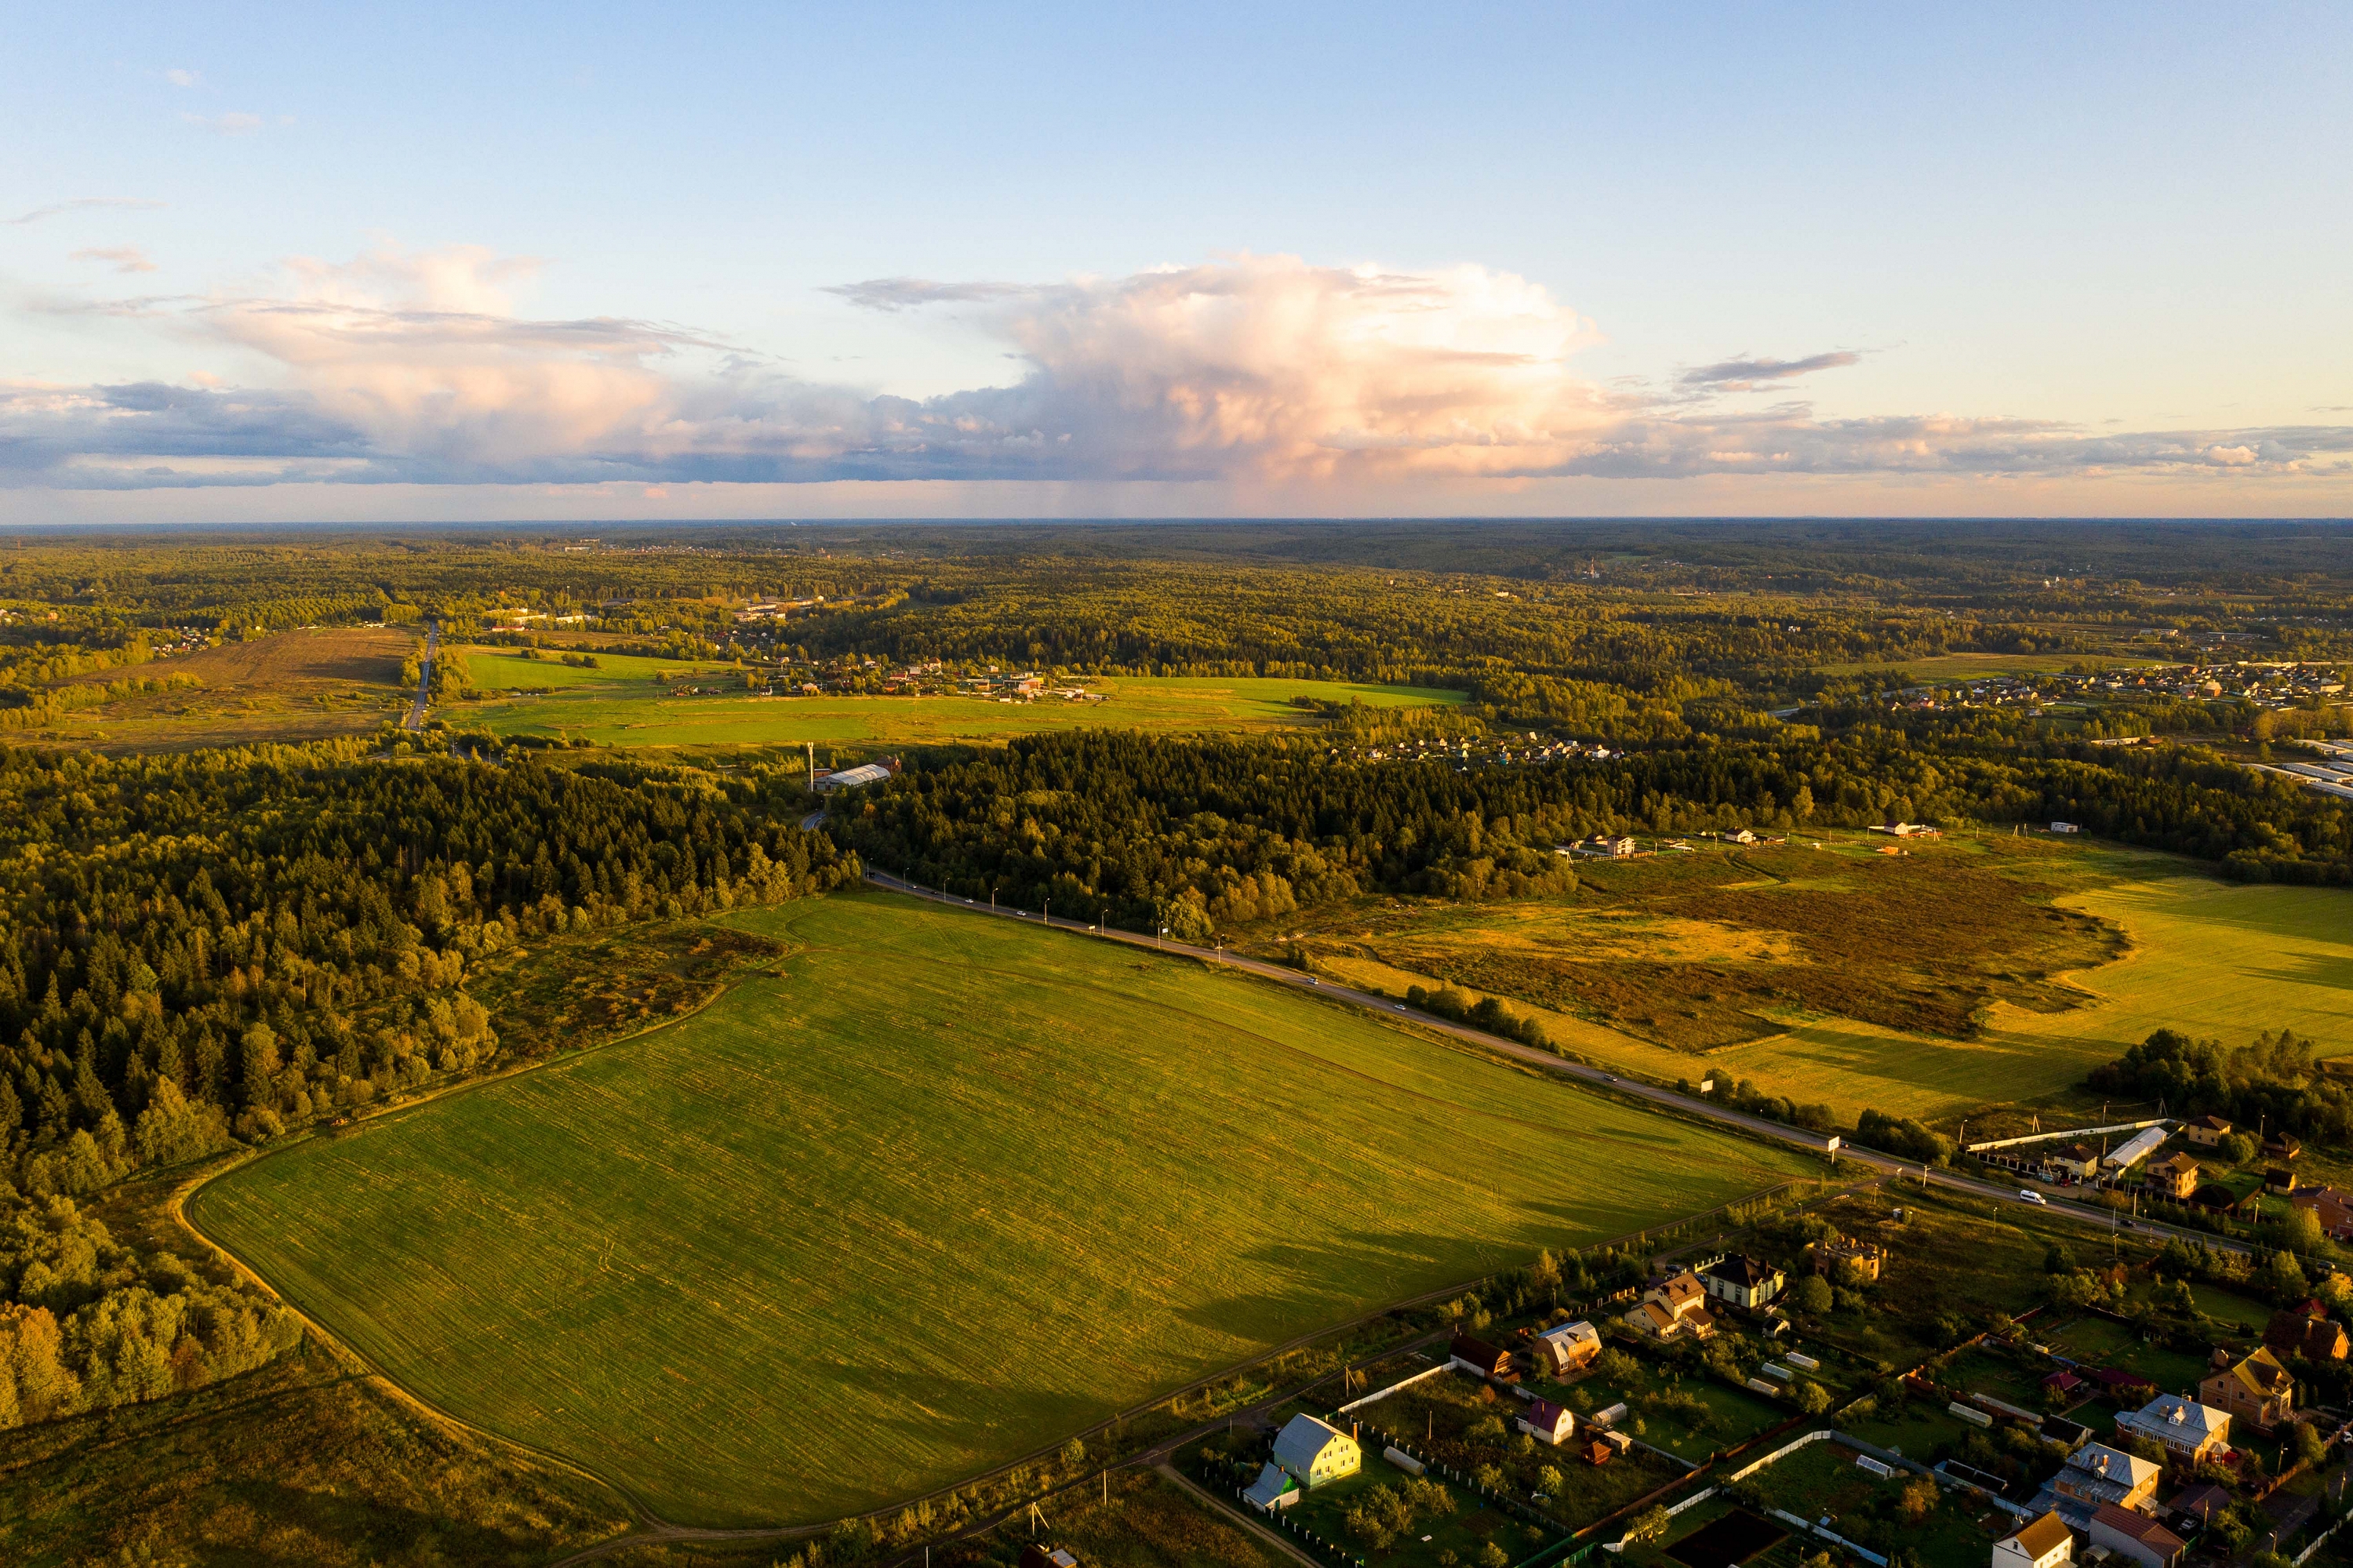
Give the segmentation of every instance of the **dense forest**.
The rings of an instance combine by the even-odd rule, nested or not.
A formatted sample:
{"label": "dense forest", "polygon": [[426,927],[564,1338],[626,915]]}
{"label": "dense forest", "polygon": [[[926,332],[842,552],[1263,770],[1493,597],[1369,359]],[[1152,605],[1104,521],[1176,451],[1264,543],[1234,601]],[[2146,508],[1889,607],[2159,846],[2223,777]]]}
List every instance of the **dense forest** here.
{"label": "dense forest", "polygon": [[0,1154],[25,1192],[90,1192],[139,1164],[174,1161],[360,1105],[485,1060],[499,1049],[494,1024],[464,987],[470,963],[536,934],[807,895],[855,877],[858,863],[796,825],[799,784],[765,772],[725,780],[601,760],[575,768],[546,768],[524,752],[502,766],[442,758],[375,762],[356,744],[131,758],[0,750]]}

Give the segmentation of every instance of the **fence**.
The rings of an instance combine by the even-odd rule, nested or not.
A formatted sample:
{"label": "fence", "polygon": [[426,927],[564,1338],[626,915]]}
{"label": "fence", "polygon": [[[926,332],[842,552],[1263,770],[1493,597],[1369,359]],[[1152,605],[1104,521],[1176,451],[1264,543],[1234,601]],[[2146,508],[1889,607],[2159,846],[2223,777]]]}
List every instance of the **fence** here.
{"label": "fence", "polygon": [[1797,1527],[1799,1531],[1833,1544],[1880,1568],[1886,1568],[1888,1559],[1883,1555],[1871,1551],[1836,1533],[1826,1527],[1799,1518],[1778,1508],[1769,1510],[1773,1517]]}
{"label": "fence", "polygon": [[1413,1384],[1451,1371],[1453,1363],[1450,1361],[1438,1363],[1428,1369],[1340,1407],[1335,1414],[1344,1415],[1381,1400]]}
{"label": "fence", "polygon": [[[1344,1568],[1368,1568],[1365,1559],[1345,1551],[1290,1519],[1278,1506],[1265,1510],[1262,1516],[1265,1522],[1308,1544],[1316,1554]],[[1254,1513],[1258,1511],[1246,1499],[1246,1489],[1234,1485],[1229,1489],[1234,1496]]]}

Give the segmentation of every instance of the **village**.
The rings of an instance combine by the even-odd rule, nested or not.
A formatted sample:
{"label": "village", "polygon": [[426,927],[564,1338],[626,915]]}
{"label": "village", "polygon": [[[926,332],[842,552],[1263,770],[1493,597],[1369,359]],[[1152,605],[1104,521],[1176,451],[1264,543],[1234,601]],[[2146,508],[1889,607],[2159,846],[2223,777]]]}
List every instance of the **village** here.
{"label": "village", "polygon": [[[1337,1568],[1536,1568],[1590,1561],[1705,1568],[1807,1562],[2031,1568],[2107,1562],[2158,1567],[2292,1563],[2347,1511],[2348,1280],[2175,1241],[2161,1254],[2092,1247],[1986,1245],[1986,1219],[1888,1185],[1765,1218],[1644,1266],[1640,1279],[1598,1298],[1546,1305],[1525,1278],[1492,1310],[1472,1298],[1439,1340],[1348,1384],[1357,1397],[1325,1406],[1305,1399],[1193,1446],[1180,1460],[1201,1487]],[[2203,1119],[2109,1131],[2112,1154],[2087,1153],[2081,1128],[1972,1151],[1985,1167],[2136,1194],[2228,1187],[2243,1133]],[[2291,1194],[2341,1234],[2353,1217],[2343,1193],[2310,1183]],[[2292,1139],[2252,1157],[2294,1160]]]}

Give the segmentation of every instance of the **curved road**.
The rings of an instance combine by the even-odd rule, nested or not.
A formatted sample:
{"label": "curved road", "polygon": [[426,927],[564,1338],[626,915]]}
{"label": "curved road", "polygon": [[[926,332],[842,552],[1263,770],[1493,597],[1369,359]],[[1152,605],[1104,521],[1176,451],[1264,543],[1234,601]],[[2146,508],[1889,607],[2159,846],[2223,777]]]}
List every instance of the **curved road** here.
{"label": "curved road", "polygon": [[[1765,1138],[1828,1155],[1828,1139],[1821,1135],[1744,1112],[1718,1103],[1628,1077],[1428,1014],[1411,1012],[1402,1003],[1273,964],[1131,932],[987,905],[927,889],[892,874],[868,869],[865,879],[879,887],[987,916],[992,914],[1214,963],[1440,1033],[1540,1069]],[[2020,1202],[2020,1188],[1921,1167],[1890,1155],[1852,1145],[1841,1145],[1836,1155],[1899,1179],[1998,1201]],[[2040,1205],[2048,1215],[2087,1225],[2150,1236],[2203,1242],[2211,1249],[2245,1253],[2242,1244],[2147,1221],[2115,1220],[2109,1213],[2062,1200]]]}

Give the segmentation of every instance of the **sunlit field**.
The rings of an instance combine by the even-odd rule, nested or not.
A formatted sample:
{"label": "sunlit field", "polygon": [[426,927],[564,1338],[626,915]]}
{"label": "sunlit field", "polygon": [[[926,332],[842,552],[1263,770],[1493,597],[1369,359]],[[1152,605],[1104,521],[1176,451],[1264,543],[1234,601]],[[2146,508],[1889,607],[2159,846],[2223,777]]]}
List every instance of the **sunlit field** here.
{"label": "sunlit field", "polygon": [[950,1483],[1288,1339],[1558,1247],[1588,1244],[1729,1201],[1813,1167],[1802,1156],[1638,1112],[1388,1026],[1377,1017],[1198,965],[870,893],[733,917],[789,944],[790,956],[680,1024],[298,1147],[232,1172],[198,1194],[195,1221],[398,1380],[465,1420],[594,1467],[669,1517],[721,1522],[835,1517]]}

